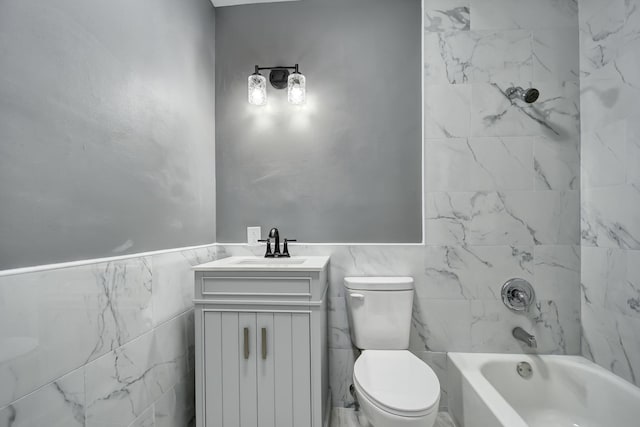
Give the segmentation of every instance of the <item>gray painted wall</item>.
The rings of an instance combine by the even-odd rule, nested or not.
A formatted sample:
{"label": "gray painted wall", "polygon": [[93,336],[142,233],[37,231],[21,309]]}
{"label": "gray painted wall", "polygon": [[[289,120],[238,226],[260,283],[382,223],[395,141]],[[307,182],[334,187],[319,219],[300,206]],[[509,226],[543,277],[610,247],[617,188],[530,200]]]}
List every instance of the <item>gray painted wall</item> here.
{"label": "gray painted wall", "polygon": [[[216,18],[216,109],[217,235],[220,242],[246,241],[246,226],[261,225],[265,231],[272,226],[279,226],[284,235],[308,242],[421,242],[421,185],[421,0],[306,0],[301,2],[218,8]],[[247,101],[247,78],[255,66],[290,65],[298,62],[307,78],[308,104],[302,108],[288,105],[285,92],[268,87],[269,102],[266,107],[251,107]]]}
{"label": "gray painted wall", "polygon": [[214,9],[208,0],[107,0],[4,0],[0,2],[0,269],[106,256],[211,242],[215,241],[214,98]]}

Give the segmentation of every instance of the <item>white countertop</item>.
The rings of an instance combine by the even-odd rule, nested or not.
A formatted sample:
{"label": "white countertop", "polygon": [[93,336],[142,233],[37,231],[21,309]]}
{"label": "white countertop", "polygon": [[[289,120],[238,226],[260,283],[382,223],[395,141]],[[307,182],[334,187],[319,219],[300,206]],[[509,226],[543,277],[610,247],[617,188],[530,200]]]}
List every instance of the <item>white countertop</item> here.
{"label": "white countertop", "polygon": [[330,256],[301,256],[286,258],[269,258],[250,256],[234,256],[202,264],[192,267],[193,271],[319,271],[323,270],[330,260]]}

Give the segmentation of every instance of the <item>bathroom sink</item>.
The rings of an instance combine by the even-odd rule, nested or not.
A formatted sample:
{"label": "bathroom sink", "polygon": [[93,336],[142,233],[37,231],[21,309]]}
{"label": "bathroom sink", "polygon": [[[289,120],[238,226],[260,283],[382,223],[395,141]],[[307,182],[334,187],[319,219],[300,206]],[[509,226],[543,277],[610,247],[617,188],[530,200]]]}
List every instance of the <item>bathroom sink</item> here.
{"label": "bathroom sink", "polygon": [[236,263],[242,265],[254,265],[258,264],[265,265],[274,264],[283,265],[296,265],[305,263],[307,259],[295,258],[261,258],[257,259],[246,259],[240,260]]}
{"label": "bathroom sink", "polygon": [[197,271],[242,271],[246,270],[265,271],[321,271],[330,259],[326,256],[299,256],[288,258],[266,258],[259,256],[233,256],[192,267]]}

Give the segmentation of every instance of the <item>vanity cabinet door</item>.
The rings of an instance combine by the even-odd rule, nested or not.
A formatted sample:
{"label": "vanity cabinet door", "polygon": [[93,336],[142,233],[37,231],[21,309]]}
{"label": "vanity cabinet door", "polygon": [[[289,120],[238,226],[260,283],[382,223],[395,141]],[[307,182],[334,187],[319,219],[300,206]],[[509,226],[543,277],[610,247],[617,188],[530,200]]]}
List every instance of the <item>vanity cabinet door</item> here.
{"label": "vanity cabinet door", "polygon": [[204,315],[204,378],[206,427],[311,427],[311,365],[310,342],[310,315],[306,313],[273,313],[269,312],[249,313],[206,311]]}
{"label": "vanity cabinet door", "polygon": [[204,376],[206,427],[257,427],[257,386],[256,363],[257,358],[256,313],[221,312],[204,312]]}
{"label": "vanity cabinet door", "polygon": [[260,353],[258,359],[258,413],[259,427],[301,427],[311,426],[311,387],[310,342],[310,315],[305,313],[259,313],[257,321],[260,340]]}

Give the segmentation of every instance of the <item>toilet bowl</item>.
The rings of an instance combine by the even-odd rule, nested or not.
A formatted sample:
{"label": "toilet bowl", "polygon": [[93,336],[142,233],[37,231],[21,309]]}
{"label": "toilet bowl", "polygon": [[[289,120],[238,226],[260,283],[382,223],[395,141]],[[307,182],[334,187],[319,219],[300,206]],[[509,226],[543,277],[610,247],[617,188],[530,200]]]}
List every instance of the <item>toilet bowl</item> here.
{"label": "toilet bowl", "polygon": [[362,411],[370,423],[375,427],[433,427],[437,416],[440,394],[440,385],[438,379],[432,369],[426,364],[407,350],[367,350],[355,361],[353,378],[355,391]]}
{"label": "toilet bowl", "polygon": [[362,412],[373,427],[432,427],[436,420],[440,396],[440,383],[432,369],[424,362],[408,351],[413,295],[413,279],[409,277],[347,277],[345,281],[345,294],[352,341],[363,352],[354,364],[353,384]]}

